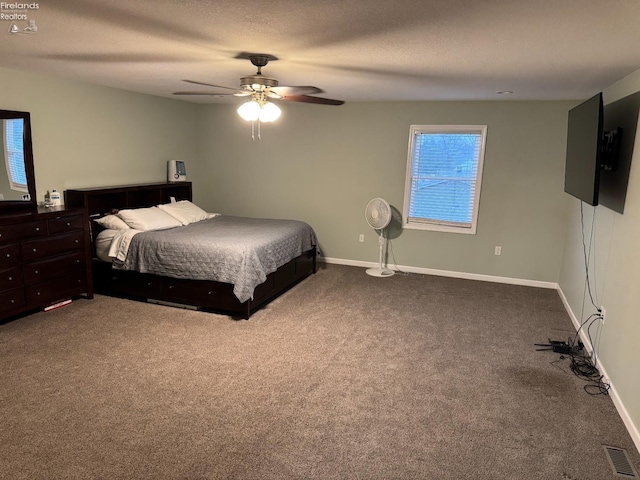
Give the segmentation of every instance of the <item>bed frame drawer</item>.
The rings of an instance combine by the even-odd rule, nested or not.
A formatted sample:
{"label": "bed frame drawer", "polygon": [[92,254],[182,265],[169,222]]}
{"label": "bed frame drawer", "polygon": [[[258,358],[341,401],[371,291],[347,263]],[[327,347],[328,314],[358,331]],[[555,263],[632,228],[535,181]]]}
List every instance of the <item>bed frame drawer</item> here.
{"label": "bed frame drawer", "polygon": [[314,265],[315,256],[315,252],[306,252],[281,267],[275,272],[274,285],[274,289],[279,290],[286,288],[304,277],[314,273],[315,269],[315,263]]}
{"label": "bed frame drawer", "polygon": [[160,293],[163,299],[179,303],[183,303],[200,307],[214,307],[225,309],[233,306],[237,306],[238,301],[233,292],[233,285],[209,281],[178,279],[164,277],[162,280]]}
{"label": "bed frame drawer", "polygon": [[296,261],[291,261],[293,262],[289,262],[276,271],[274,280],[275,288],[283,288],[296,279]]}
{"label": "bed frame drawer", "polygon": [[126,296],[145,298],[156,298],[160,288],[160,281],[158,276],[149,274],[139,274],[135,272],[122,271],[111,269],[107,277],[103,277],[104,282],[100,282],[99,291]]}
{"label": "bed frame drawer", "polygon": [[316,269],[316,251],[315,247],[312,251],[306,252],[296,259],[296,278],[304,277],[309,275],[315,273]]}

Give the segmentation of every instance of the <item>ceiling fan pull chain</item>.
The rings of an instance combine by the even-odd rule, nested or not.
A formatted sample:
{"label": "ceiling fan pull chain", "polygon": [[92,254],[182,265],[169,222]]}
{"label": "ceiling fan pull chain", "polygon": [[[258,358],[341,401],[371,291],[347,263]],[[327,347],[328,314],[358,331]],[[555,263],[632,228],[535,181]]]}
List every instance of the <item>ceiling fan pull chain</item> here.
{"label": "ceiling fan pull chain", "polygon": [[253,121],[251,121],[251,135],[252,141],[255,141],[255,133],[254,135],[255,130],[254,125],[255,127],[255,122]]}

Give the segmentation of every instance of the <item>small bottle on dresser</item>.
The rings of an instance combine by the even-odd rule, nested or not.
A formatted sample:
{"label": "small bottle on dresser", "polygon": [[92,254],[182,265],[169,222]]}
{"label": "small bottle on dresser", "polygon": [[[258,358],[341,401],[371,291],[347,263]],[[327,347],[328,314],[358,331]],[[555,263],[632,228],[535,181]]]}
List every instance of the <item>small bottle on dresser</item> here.
{"label": "small bottle on dresser", "polygon": [[50,196],[50,204],[53,206],[60,206],[61,204],[61,196],[59,192],[55,189],[52,189]]}

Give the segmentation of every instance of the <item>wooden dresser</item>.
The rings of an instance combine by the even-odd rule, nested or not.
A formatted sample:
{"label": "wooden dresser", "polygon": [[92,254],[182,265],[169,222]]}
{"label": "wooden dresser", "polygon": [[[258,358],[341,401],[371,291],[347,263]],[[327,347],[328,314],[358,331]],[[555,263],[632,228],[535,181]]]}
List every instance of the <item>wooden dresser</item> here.
{"label": "wooden dresser", "polygon": [[0,321],[27,311],[40,309],[64,300],[83,295],[93,299],[93,284],[91,270],[89,223],[86,209],[61,207],[49,208],[40,207],[37,211],[0,216]]}

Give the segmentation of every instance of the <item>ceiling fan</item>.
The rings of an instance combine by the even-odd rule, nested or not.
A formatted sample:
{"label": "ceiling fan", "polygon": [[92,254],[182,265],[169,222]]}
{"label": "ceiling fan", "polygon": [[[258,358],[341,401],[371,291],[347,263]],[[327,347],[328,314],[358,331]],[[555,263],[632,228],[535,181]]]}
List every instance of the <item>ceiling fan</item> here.
{"label": "ceiling fan", "polygon": [[251,96],[256,100],[262,99],[266,101],[270,99],[338,106],[344,104],[344,101],[311,96],[315,94],[325,93],[320,89],[313,86],[280,86],[277,79],[264,76],[261,70],[271,61],[279,60],[275,56],[268,54],[241,53],[235,58],[248,59],[258,69],[256,74],[240,78],[240,88],[235,88],[217,85],[191,80],[183,80],[189,83],[233,91],[232,93],[181,91],[173,94],[178,95],[198,95],[221,96],[233,95],[238,96]]}
{"label": "ceiling fan", "polygon": [[324,93],[322,89],[312,86],[280,86],[277,79],[264,76],[260,70],[270,62],[278,59],[274,55],[266,54],[241,53],[235,58],[248,59],[257,69],[257,74],[241,77],[239,89],[191,80],[182,80],[188,83],[232,91],[227,93],[211,91],[186,91],[174,92],[174,95],[238,96],[251,98],[237,109],[239,114],[243,119],[252,122],[252,139],[255,139],[254,124],[257,120],[258,130],[258,139],[260,139],[260,123],[274,121],[280,116],[281,110],[269,100],[278,100],[338,106],[344,104],[344,101],[318,97],[313,95]]}

